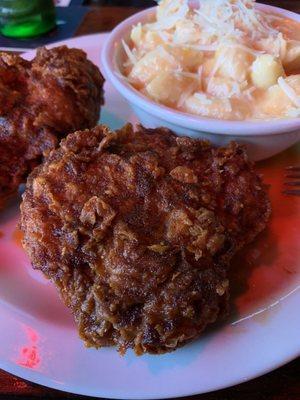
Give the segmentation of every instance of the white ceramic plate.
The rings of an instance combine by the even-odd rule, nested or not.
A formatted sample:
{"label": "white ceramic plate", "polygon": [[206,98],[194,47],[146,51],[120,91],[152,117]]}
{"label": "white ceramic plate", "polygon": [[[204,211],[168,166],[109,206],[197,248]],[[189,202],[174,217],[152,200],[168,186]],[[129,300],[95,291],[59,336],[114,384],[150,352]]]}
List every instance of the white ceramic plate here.
{"label": "white ceramic plate", "polygon": [[[99,350],[87,349],[79,339],[69,311],[62,305],[54,288],[39,273],[32,270],[20,244],[20,236],[16,228],[19,216],[17,199],[0,217],[0,344],[0,368],[31,381],[54,388],[75,393],[109,398],[134,399],[159,399],[207,392],[243,382],[267,372],[300,355],[300,229],[300,198],[282,197],[281,192],[285,166],[300,160],[300,150],[299,146],[258,166],[264,174],[266,182],[271,184],[270,193],[273,205],[273,217],[268,232],[262,234],[257,243],[245,251],[232,267],[233,295],[232,317],[228,322],[209,331],[200,339],[172,353],[160,356],[148,356],[137,357],[130,351],[122,358],[112,347]],[[126,120],[135,121],[127,105],[109,84],[105,84],[106,105],[103,110],[102,120],[115,128],[121,126]],[[106,36],[100,34],[68,40],[66,44],[84,49],[95,63],[99,63],[101,47]],[[28,59],[33,56],[32,52],[27,54]]]}

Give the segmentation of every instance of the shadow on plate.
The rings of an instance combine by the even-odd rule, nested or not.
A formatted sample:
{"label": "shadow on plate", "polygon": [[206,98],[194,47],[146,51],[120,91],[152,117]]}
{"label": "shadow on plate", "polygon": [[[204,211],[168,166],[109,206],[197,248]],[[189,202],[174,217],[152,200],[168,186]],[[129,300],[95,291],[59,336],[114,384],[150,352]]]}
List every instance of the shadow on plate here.
{"label": "shadow on plate", "polygon": [[21,197],[22,193],[20,192],[19,191],[18,195],[9,199],[5,206],[5,209],[0,212],[0,231],[1,229],[1,225],[3,225],[11,221],[15,216],[19,214],[20,205],[21,201]]}

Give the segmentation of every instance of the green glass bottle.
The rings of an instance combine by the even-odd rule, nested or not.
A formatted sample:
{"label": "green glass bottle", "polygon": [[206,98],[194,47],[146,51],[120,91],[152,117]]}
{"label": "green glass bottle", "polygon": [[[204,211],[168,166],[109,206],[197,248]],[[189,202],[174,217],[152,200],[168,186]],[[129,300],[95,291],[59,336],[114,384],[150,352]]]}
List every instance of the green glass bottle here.
{"label": "green glass bottle", "polygon": [[55,9],[53,0],[0,0],[0,32],[5,36],[17,38],[27,38],[41,35],[49,31],[55,27],[56,23]]}

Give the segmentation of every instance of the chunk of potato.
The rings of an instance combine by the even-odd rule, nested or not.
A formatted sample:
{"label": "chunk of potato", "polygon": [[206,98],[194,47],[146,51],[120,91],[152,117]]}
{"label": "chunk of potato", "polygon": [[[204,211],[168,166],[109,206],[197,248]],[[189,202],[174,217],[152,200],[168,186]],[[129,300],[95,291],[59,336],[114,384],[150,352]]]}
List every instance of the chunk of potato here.
{"label": "chunk of potato", "polygon": [[277,35],[277,37],[272,36],[266,37],[259,39],[255,43],[255,47],[256,49],[272,55],[275,57],[277,56],[281,56],[281,52],[286,44],[286,42],[282,36],[283,35]]}
{"label": "chunk of potato", "polygon": [[135,46],[139,46],[142,40],[143,35],[143,31],[141,23],[138,24],[132,28],[131,32],[130,37]]}
{"label": "chunk of potato", "polygon": [[191,93],[198,89],[199,84],[198,80],[191,77],[184,76],[180,74],[176,73],[164,72],[160,72],[146,87],[146,92],[150,97],[156,101],[166,105],[176,107],[184,93]]}
{"label": "chunk of potato", "polygon": [[250,116],[250,108],[248,103],[242,99],[231,99],[219,98],[204,94],[205,93],[195,93],[185,101],[184,110],[190,113],[205,116],[212,118],[222,119],[229,120],[242,120]]}
{"label": "chunk of potato", "polygon": [[212,118],[223,119],[229,120],[232,119],[242,119],[242,117],[239,118],[237,113],[235,113],[232,107],[230,100],[217,98],[207,95],[203,93],[195,93],[186,100],[183,107],[185,111],[190,113],[204,116]]}
{"label": "chunk of potato", "polygon": [[134,85],[139,86],[144,85],[148,83],[153,80],[158,73],[171,71],[180,68],[179,62],[161,46],[151,51],[144,56],[135,64],[130,73],[129,77],[132,81]]}
{"label": "chunk of potato", "polygon": [[253,55],[247,51],[237,46],[229,46],[221,45],[215,54],[215,62],[221,63],[217,72],[220,76],[227,77],[231,78],[236,81],[241,82],[245,81],[249,77],[251,65],[254,59]]}
{"label": "chunk of potato", "polygon": [[256,108],[257,106],[256,115],[266,115],[272,117],[281,117],[286,114],[289,108],[292,107],[292,103],[290,100],[282,90],[278,84],[277,84],[270,87],[265,91],[260,92],[256,99]]}
{"label": "chunk of potato", "polygon": [[186,70],[190,72],[196,72],[201,64],[203,60],[203,53],[195,49],[190,48],[185,46],[179,47],[167,46],[167,50],[173,55],[180,64],[184,70]]}
{"label": "chunk of potato", "polygon": [[285,75],[284,70],[280,61],[280,60],[268,54],[263,54],[265,55],[258,56],[252,65],[251,70],[251,76],[253,84],[257,87],[263,89],[267,89],[277,83],[278,78]]}
{"label": "chunk of potato", "polygon": [[240,94],[242,89],[246,88],[245,87],[244,83],[239,83],[229,78],[227,78],[215,76],[210,79],[209,78],[205,81],[207,81],[206,92],[216,97],[226,98],[230,98],[236,96]]}
{"label": "chunk of potato", "polygon": [[133,27],[131,33],[130,37],[134,45],[137,49],[146,51],[150,51],[163,44],[164,43],[161,37],[158,32],[154,31],[143,31],[143,28],[140,22],[139,24]]}
{"label": "chunk of potato", "polygon": [[141,47],[147,51],[149,51],[153,50],[164,43],[161,37],[158,32],[154,31],[147,31],[145,35],[142,43],[140,43],[140,47]]}
{"label": "chunk of potato", "polygon": [[[296,106],[294,104],[292,101],[281,88],[278,84],[272,86],[266,91],[261,92],[256,99],[257,113],[265,114],[271,117],[280,117],[288,115],[288,111]],[[291,75],[285,79],[286,83],[293,89],[298,96],[300,96],[300,75]]]}
{"label": "chunk of potato", "polygon": [[180,44],[184,44],[189,43],[189,44],[197,42],[199,40],[200,34],[199,28],[190,20],[180,20],[180,21],[176,23],[176,25],[174,35],[174,42]]}

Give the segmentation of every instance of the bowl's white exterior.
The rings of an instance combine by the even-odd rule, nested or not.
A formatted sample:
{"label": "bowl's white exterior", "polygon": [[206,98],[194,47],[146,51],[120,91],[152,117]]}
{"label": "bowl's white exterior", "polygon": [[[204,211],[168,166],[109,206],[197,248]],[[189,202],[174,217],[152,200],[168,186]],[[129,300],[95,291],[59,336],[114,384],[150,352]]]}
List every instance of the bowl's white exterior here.
{"label": "bowl's white exterior", "polygon": [[250,158],[255,161],[266,159],[286,149],[297,142],[299,139],[299,130],[287,132],[283,135],[278,134],[271,137],[268,135],[261,135],[257,136],[249,135],[226,135],[218,133],[202,131],[185,127],[171,122],[165,119],[161,119],[155,115],[149,113],[132,103],[130,103],[131,106],[141,123],[148,128],[155,128],[163,126],[168,128],[180,135],[189,136],[195,138],[201,138],[209,140],[214,144],[218,146],[222,146],[227,144],[231,141],[236,141],[239,143],[246,145]]}
{"label": "bowl's white exterior", "polygon": [[[216,145],[224,145],[233,140],[246,145],[250,158],[255,161],[268,158],[288,148],[300,140],[300,118],[286,119],[276,119],[265,121],[231,121],[206,118],[180,112],[156,103],[143,95],[132,87],[120,74],[122,48],[120,44],[122,39],[126,40],[129,36],[132,26],[152,19],[155,11],[155,7],[136,14],[123,22],[112,31],[102,51],[102,64],[105,76],[128,102],[143,125],[150,128],[167,127],[180,135],[207,139]],[[275,12],[300,22],[300,15],[282,9],[260,4],[256,4],[260,9],[271,12]]]}

